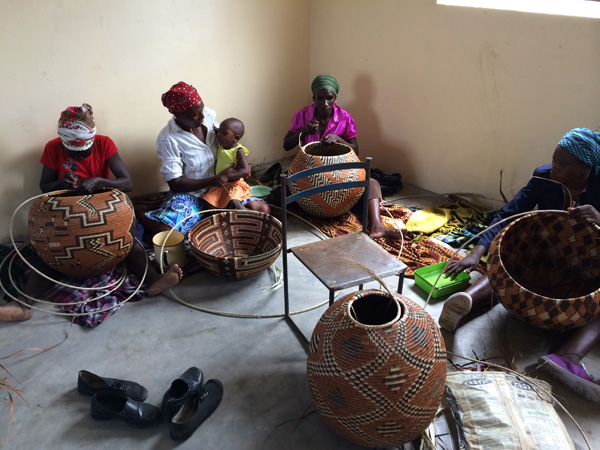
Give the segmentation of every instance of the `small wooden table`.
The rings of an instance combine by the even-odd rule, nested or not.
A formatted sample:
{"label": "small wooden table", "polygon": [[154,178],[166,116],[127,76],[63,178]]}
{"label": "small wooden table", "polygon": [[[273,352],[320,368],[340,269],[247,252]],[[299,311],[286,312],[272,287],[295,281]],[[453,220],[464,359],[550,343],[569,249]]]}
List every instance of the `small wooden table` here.
{"label": "small wooden table", "polygon": [[334,295],[336,291],[358,285],[362,288],[363,283],[375,280],[372,274],[356,266],[352,261],[358,262],[382,278],[394,275],[399,275],[397,292],[402,293],[403,280],[407,265],[391,255],[367,235],[361,231],[294,247],[289,250],[330,290],[329,303],[333,303]]}

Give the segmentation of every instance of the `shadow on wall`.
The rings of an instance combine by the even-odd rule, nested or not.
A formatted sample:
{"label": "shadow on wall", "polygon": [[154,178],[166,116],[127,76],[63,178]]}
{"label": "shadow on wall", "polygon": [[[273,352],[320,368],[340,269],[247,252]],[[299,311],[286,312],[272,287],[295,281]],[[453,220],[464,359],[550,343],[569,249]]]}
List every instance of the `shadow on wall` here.
{"label": "shadow on wall", "polygon": [[162,164],[156,152],[155,148],[148,149],[147,143],[135,145],[128,147],[127,154],[121,156],[129,171],[133,181],[134,188],[130,196],[134,196],[170,190],[160,169]]}
{"label": "shadow on wall", "polygon": [[[370,76],[366,74],[359,74],[355,79],[353,87],[355,94],[353,103],[345,103],[347,109],[355,119],[358,132],[357,138],[361,159],[369,156],[373,156],[373,167],[379,169],[388,174],[398,172],[402,174],[412,172],[410,165],[410,151],[400,138],[394,142],[386,141],[385,134],[402,133],[402,122],[395,123],[395,129],[383,134],[379,117],[382,113],[375,109],[376,89]],[[344,85],[340,90],[343,95]]]}

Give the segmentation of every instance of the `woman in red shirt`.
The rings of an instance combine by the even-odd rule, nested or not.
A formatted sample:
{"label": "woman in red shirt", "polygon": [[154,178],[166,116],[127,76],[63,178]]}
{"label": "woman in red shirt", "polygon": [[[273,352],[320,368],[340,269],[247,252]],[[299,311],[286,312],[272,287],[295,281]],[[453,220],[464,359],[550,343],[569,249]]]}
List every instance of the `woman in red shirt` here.
{"label": "woman in red shirt", "polygon": [[[132,190],[133,184],[130,174],[118,153],[118,149],[109,137],[96,134],[96,129],[91,106],[84,103],[81,107],[70,107],[62,112],[58,124],[59,137],[47,142],[41,158],[43,169],[40,181],[40,187],[43,193],[59,190],[70,189],[79,194],[89,194],[104,188],[112,188],[127,192]],[[162,275],[149,265],[146,276],[146,295],[156,296],[177,284],[183,275],[181,270],[175,263]],[[11,302],[7,305],[0,307],[0,321],[23,321],[32,317],[32,311],[18,302]],[[141,279],[146,265],[146,252],[136,241],[125,261],[129,270]],[[26,282],[24,292],[36,299],[52,286],[52,282],[34,272]],[[114,179],[110,179],[110,171],[115,175]],[[28,301],[22,296],[23,302]]]}

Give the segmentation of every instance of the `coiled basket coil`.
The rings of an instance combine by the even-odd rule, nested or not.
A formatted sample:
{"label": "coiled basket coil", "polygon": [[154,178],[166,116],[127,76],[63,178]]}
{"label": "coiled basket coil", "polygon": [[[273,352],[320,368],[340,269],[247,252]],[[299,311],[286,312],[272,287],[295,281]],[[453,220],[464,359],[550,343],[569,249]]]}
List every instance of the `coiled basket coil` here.
{"label": "coiled basket coil", "polygon": [[127,257],[134,243],[135,235],[135,217],[132,203],[127,195],[116,189],[84,195],[73,195],[68,191],[55,192],[38,197],[31,205],[28,217],[28,231],[32,245],[39,257],[50,267],[69,276],[83,278],[101,274],[113,268]]}
{"label": "coiled basket coil", "polygon": [[215,214],[199,222],[189,233],[188,237],[193,254],[206,269],[219,276],[232,279],[244,279],[255,275],[269,268],[275,261],[281,252],[282,238],[282,226],[280,221],[270,215],[254,211],[234,210]]}
{"label": "coiled basket coil", "polygon": [[559,330],[582,326],[600,315],[600,257],[599,253],[600,231],[595,225],[578,223],[568,217],[567,213],[539,211],[517,218],[500,231],[490,246],[488,264],[488,276],[493,289],[502,304],[516,317],[524,322],[539,328]]}

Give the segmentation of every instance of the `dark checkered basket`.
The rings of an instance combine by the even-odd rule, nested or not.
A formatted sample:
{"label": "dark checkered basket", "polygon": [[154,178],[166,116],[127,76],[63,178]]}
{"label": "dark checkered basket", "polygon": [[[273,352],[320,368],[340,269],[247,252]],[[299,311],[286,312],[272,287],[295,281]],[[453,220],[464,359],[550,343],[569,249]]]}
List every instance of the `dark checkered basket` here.
{"label": "dark checkered basket", "polygon": [[41,259],[49,266],[62,273],[75,277],[89,277],[107,272],[125,259],[134,244],[135,232],[135,218],[132,204],[127,195],[120,191],[112,190],[86,195],[73,195],[68,191],[47,194],[37,198],[31,205],[28,218],[29,236],[33,247]]}
{"label": "dark checkered basket", "polygon": [[337,301],[325,311],[314,330],[310,341],[307,365],[308,381],[312,400],[325,423],[348,440],[366,447],[388,448],[400,446],[415,439],[429,426],[435,415],[443,394],[447,367],[445,346],[436,323],[421,307],[407,298],[397,294],[393,297],[384,291],[370,289],[352,293]]}
{"label": "dark checkered basket", "polygon": [[[339,163],[358,162],[359,158],[350,146],[339,143],[335,143],[327,145],[320,142],[313,142],[302,147],[290,165],[288,172],[291,175],[310,168]],[[323,192],[300,199],[297,202],[300,207],[311,215],[324,218],[340,216],[348,212],[358,201],[364,192],[362,187]],[[290,192],[295,193],[319,186],[351,181],[365,181],[365,173],[364,169],[346,169],[316,174],[290,183]]]}
{"label": "dark checkered basket", "polygon": [[582,326],[600,315],[600,265],[599,248],[600,230],[594,225],[577,223],[568,217],[567,213],[539,211],[516,219],[503,229],[496,237],[489,249],[488,276],[494,291],[504,306],[517,318],[539,328],[559,330]]}
{"label": "dark checkered basket", "polygon": [[205,268],[217,275],[232,279],[244,279],[255,275],[269,268],[275,261],[281,252],[282,234],[282,226],[280,221],[270,215],[248,210],[234,210],[215,214],[199,222],[189,233],[188,238],[194,255]]}

